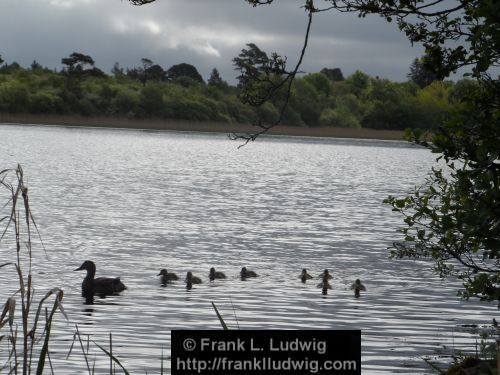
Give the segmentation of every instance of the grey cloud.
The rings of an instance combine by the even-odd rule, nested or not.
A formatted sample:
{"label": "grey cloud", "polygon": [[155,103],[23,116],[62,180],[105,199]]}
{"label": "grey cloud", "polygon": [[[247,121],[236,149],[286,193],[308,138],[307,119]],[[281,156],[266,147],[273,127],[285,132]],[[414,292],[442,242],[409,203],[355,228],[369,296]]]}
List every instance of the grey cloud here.
{"label": "grey cloud", "polygon": [[[224,79],[233,82],[236,75],[230,62],[247,43],[253,42],[268,52],[275,51],[288,57],[290,63],[294,64],[300,51],[306,25],[306,13],[300,8],[301,0],[276,1],[272,6],[252,7],[242,0],[158,0],[152,4],[140,7],[134,7],[124,0],[3,0],[0,18],[0,53],[6,61],[17,61],[26,67],[35,59],[45,66],[59,68],[61,59],[75,50],[91,55],[101,69],[108,72],[116,60],[124,67],[138,66],[142,57],[147,57],[167,68],[174,64],[185,62],[195,65],[206,79],[212,67],[217,67]],[[331,12],[319,14],[315,17],[311,34],[310,44],[302,70],[309,72],[318,71],[324,67],[340,67],[347,75],[358,69],[370,74],[397,80],[405,80],[409,65],[414,57],[421,55],[421,48],[412,48],[394,24],[390,24],[375,16],[359,20],[355,15]]]}

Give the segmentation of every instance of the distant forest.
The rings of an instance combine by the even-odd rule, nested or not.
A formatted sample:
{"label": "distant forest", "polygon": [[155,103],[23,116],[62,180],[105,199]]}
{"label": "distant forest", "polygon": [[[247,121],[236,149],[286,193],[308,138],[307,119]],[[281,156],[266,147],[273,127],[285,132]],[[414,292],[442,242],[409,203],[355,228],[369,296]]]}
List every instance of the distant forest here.
{"label": "distant forest", "polygon": [[[0,113],[57,115],[106,116],[119,118],[152,119],[170,119],[235,123],[253,123],[259,119],[271,124],[278,118],[284,95],[277,95],[270,101],[259,107],[242,104],[238,98],[241,82],[235,86],[230,85],[220,77],[219,72],[214,68],[206,82],[193,65],[182,63],[166,69],[144,57],[138,67],[124,68],[117,62],[108,74],[97,68],[91,56],[75,52],[60,61],[64,67],[59,71],[51,70],[34,61],[29,68],[21,67],[17,62],[7,63],[0,58]],[[467,79],[456,81],[437,81],[430,72],[426,71],[422,60],[415,59],[409,68],[408,81],[401,83],[370,76],[359,71],[345,77],[339,68],[325,68],[319,72],[305,75],[295,80],[287,109],[284,115],[282,123],[293,126],[366,128],[398,130],[408,128],[435,128],[450,110],[461,105],[461,99],[475,88],[475,82]],[[241,53],[264,53],[252,44]],[[241,59],[235,57],[233,61],[236,71],[243,69],[239,64]]]}

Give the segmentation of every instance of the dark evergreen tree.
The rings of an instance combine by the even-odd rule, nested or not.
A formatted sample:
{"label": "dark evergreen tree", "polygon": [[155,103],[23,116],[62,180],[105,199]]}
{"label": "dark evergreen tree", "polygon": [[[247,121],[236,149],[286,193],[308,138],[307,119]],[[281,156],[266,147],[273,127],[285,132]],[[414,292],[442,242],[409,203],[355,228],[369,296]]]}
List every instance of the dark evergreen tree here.
{"label": "dark evergreen tree", "polygon": [[30,67],[32,71],[38,70],[42,70],[43,68],[41,64],[39,64],[36,60],[32,60],[34,61],[32,62]]}
{"label": "dark evergreen tree", "polygon": [[241,73],[237,78],[239,82],[239,86],[243,86],[248,84],[252,81],[258,80],[262,70],[266,69],[269,64],[269,58],[265,52],[259,49],[259,47],[252,43],[247,44],[248,49],[242,49],[241,53],[237,57],[233,58],[233,65],[235,70]]}
{"label": "dark evergreen tree", "polygon": [[111,68],[111,72],[116,78],[120,77],[122,77],[125,75],[124,70],[120,65],[119,62],[115,62],[112,69]]}
{"label": "dark evergreen tree", "polygon": [[330,79],[330,80],[335,81],[343,81],[344,79],[343,73],[342,72],[340,68],[323,68],[320,72],[322,73]]}
{"label": "dark evergreen tree", "polygon": [[150,80],[157,81],[162,81],[166,80],[166,76],[167,74],[161,66],[157,64],[153,64],[144,70],[145,79],[146,81]]}
{"label": "dark evergreen tree", "polygon": [[223,83],[224,82],[220,76],[220,75],[217,69],[215,68],[213,68],[209,78],[207,82],[208,85],[211,86],[216,87],[220,87]]}
{"label": "dark evergreen tree", "polygon": [[423,88],[429,85],[437,79],[437,75],[428,68],[423,59],[415,58],[410,66],[410,71],[407,75],[407,77],[418,85]]}
{"label": "dark evergreen tree", "polygon": [[92,68],[95,62],[90,56],[82,54],[83,53],[73,52],[69,57],[61,59],[61,63],[67,67],[63,69],[68,75],[72,75],[76,76],[81,75],[89,71],[84,68],[89,64]]}
{"label": "dark evergreen tree", "polygon": [[191,80],[201,83],[205,83],[202,77],[194,66],[186,63],[182,63],[180,64],[174,65],[167,70],[166,75],[168,80],[173,81],[181,77],[187,77],[193,79]]}

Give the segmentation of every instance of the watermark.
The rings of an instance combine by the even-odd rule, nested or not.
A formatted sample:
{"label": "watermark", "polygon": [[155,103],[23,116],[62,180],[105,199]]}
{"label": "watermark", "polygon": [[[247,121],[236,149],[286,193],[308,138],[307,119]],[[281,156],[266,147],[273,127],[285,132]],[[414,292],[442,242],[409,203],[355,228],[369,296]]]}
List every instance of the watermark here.
{"label": "watermark", "polygon": [[208,375],[229,374],[299,374],[361,374],[361,332],[357,330],[256,330],[212,331],[172,330],[172,346],[171,367],[172,375],[203,374]]}

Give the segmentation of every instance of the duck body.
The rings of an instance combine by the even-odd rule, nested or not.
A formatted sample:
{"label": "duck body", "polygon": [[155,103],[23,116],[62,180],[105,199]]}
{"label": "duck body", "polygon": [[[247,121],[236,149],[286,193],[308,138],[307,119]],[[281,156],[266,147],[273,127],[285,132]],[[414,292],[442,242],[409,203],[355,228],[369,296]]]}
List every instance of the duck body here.
{"label": "duck body", "polygon": [[166,270],[168,269],[162,269],[158,275],[156,276],[161,276],[161,282],[162,284],[166,284],[169,282],[178,280],[178,276],[174,273],[170,273]]}
{"label": "duck body", "polygon": [[243,279],[257,277],[259,276],[253,271],[249,270],[247,270],[246,267],[242,267],[240,274],[241,278]]}
{"label": "duck body", "polygon": [[312,277],[310,274],[308,274],[306,269],[304,268],[299,276],[300,279],[302,283],[304,283],[308,280],[313,278]]}
{"label": "duck body", "polygon": [[354,283],[351,285],[351,289],[353,289],[355,294],[356,299],[357,298],[360,297],[360,292],[362,291],[366,291],[366,287],[361,283],[360,279],[356,279]]}
{"label": "duck body", "polygon": [[[323,277],[321,282],[317,285],[318,288],[322,288],[322,294],[325,295],[327,294],[328,290],[328,289],[332,289],[332,287],[329,282],[329,276],[328,272],[324,273],[323,272]],[[326,271],[328,270],[324,270]]]}
{"label": "duck body", "polygon": [[225,279],[226,277],[226,275],[222,272],[217,272],[213,266],[210,270],[209,277],[210,281],[214,281],[216,279]]}
{"label": "duck body", "polygon": [[329,273],[328,269],[325,269],[324,272],[319,275],[319,279],[320,278],[324,279],[326,276],[327,280],[333,279],[333,276]]}
{"label": "duck body", "polygon": [[198,277],[193,275],[191,271],[187,272],[185,281],[188,289],[191,289],[193,284],[201,284],[202,282],[202,280]]}
{"label": "duck body", "polygon": [[86,270],[87,274],[82,283],[82,295],[92,295],[96,294],[103,295],[108,295],[118,293],[126,289],[126,287],[121,281],[119,277],[115,278],[109,278],[105,277],[95,278],[96,268],[95,264],[91,261],[87,260],[78,268],[73,271]]}

